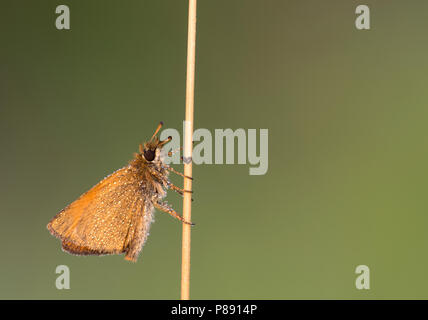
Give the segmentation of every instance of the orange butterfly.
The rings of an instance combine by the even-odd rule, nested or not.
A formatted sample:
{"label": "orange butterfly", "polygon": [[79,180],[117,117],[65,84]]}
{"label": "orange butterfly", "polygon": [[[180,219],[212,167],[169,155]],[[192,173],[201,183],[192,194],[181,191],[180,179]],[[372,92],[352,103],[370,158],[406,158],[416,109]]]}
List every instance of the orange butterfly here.
{"label": "orange butterfly", "polygon": [[192,179],[178,172],[163,162],[162,147],[173,138],[171,137],[161,142],[156,135],[162,126],[161,122],[150,140],[139,147],[140,152],[135,154],[134,159],[126,166],[108,176],[61,211],[46,225],[50,233],[61,240],[63,250],[73,254],[82,255],[125,254],[125,259],[135,262],[149,234],[149,229],[153,219],[154,208],[164,211],[186,224],[193,224],[186,221],[175,211],[162,200],[166,195],[166,190],[170,188],[180,194],[191,191],[184,190],[174,185],[169,181],[168,176],[170,171],[187,178]]}

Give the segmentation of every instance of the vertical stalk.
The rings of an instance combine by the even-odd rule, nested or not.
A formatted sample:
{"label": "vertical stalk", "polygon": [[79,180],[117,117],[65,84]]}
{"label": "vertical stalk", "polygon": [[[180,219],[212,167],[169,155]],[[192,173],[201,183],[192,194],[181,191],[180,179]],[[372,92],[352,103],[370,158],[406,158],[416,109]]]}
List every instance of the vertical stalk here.
{"label": "vertical stalk", "polygon": [[[197,0],[189,0],[188,23],[188,35],[187,58],[186,89],[185,129],[184,154],[184,174],[189,177],[192,177],[192,161],[191,161],[193,146],[192,147],[193,131],[194,105],[194,90],[195,68],[195,56],[196,34],[196,12]],[[191,226],[183,223],[182,226],[183,230],[182,235],[182,264],[181,287],[181,300],[189,300],[190,276],[190,258],[191,236]],[[187,221],[191,221],[191,193],[185,191],[183,201],[183,218]],[[184,178],[184,190],[192,190],[192,180],[188,178]]]}

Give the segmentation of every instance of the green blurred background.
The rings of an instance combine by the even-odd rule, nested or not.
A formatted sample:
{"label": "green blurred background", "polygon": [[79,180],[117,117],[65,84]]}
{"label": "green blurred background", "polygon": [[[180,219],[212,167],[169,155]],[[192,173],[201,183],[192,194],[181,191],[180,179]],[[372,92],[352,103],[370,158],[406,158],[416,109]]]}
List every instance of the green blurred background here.
{"label": "green blurred background", "polygon": [[[195,128],[269,129],[269,170],[264,176],[249,176],[249,165],[194,165],[194,187],[192,247],[191,298],[200,299],[339,299],[428,298],[428,241],[427,152],[428,84],[428,1],[320,1],[200,0],[198,4]],[[184,117],[187,25],[187,1],[5,1],[0,4],[0,108],[1,152],[0,299],[175,299],[180,297],[181,225],[165,213],[157,213],[149,238],[136,265],[123,260],[123,256],[79,257],[61,252],[59,241],[50,235],[45,226],[56,213],[105,176],[128,162],[140,142],[150,137],[159,120],[181,132]],[[55,8],[62,3],[71,6],[71,31],[60,31],[55,28]],[[355,28],[355,7],[363,3],[371,8],[371,31],[360,31]],[[355,267],[362,264],[371,267],[371,290],[355,289]],[[57,290],[55,268],[63,263],[71,269],[71,290]],[[181,213],[181,198],[171,192],[167,200]],[[183,180],[174,177],[174,182],[181,185]]]}

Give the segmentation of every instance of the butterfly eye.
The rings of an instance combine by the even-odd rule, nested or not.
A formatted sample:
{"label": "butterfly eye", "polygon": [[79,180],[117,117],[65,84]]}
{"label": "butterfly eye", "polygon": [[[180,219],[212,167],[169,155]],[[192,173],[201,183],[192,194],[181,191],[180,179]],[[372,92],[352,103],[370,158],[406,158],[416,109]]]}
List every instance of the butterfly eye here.
{"label": "butterfly eye", "polygon": [[148,149],[144,150],[144,158],[148,161],[153,161],[155,157],[155,151],[153,150],[146,150]]}

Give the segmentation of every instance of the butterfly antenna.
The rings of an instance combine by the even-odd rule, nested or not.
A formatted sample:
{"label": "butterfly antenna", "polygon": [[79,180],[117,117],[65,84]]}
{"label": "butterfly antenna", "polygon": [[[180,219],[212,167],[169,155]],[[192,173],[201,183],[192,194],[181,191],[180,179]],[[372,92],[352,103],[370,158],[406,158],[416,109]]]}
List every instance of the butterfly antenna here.
{"label": "butterfly antenna", "polygon": [[159,131],[163,125],[163,122],[161,121],[158,126],[150,140],[151,142],[153,139]]}
{"label": "butterfly antenna", "polygon": [[160,147],[161,147],[167,143],[172,140],[172,136],[169,136],[168,138],[162,141],[157,145]]}

